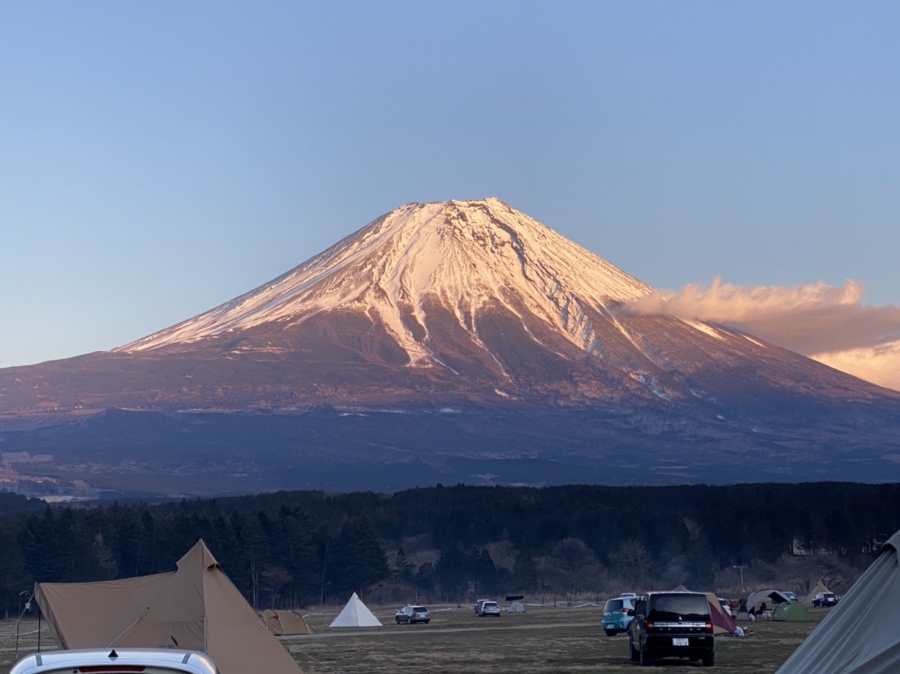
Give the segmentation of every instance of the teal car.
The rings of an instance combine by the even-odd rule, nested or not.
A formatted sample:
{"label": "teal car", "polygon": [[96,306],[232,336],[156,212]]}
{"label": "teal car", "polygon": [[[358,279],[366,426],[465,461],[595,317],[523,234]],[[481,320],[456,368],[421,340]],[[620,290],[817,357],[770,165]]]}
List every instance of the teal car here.
{"label": "teal car", "polygon": [[613,636],[619,633],[627,631],[629,625],[632,620],[632,616],[628,614],[629,609],[634,609],[635,595],[625,595],[608,600],[605,605],[602,623],[603,629],[608,636]]}

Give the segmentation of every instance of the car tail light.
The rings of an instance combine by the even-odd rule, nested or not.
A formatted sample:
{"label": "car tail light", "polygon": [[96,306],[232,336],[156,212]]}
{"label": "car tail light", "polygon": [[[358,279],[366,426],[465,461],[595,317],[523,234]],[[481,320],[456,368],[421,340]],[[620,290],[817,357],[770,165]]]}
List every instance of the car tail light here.
{"label": "car tail light", "polygon": [[628,613],[628,609],[626,608],[622,608],[620,611],[621,613],[626,614]]}
{"label": "car tail light", "polygon": [[705,623],[705,631],[708,632],[713,632],[714,630],[713,624],[710,620]]}
{"label": "car tail light", "polygon": [[645,623],[646,631],[653,631],[655,628],[655,623],[650,621],[649,621]]}

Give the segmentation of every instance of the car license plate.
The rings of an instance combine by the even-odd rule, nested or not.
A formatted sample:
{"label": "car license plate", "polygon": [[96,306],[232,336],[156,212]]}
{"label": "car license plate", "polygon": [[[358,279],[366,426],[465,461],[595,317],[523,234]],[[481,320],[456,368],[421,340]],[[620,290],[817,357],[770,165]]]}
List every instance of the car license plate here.
{"label": "car license plate", "polygon": [[673,643],[673,646],[689,646],[689,639],[687,638],[674,638],[672,639]]}

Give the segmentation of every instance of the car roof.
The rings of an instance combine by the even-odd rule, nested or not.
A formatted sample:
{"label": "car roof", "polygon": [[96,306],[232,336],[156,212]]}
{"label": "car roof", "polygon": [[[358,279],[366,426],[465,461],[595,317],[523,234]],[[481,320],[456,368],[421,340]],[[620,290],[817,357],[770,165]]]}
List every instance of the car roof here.
{"label": "car roof", "polygon": [[217,674],[218,670],[210,657],[203,652],[178,649],[123,648],[100,649],[59,650],[32,654],[21,659],[11,670],[9,674],[35,674],[57,670],[62,671],[75,667],[79,668],[105,666],[144,666],[191,674]]}

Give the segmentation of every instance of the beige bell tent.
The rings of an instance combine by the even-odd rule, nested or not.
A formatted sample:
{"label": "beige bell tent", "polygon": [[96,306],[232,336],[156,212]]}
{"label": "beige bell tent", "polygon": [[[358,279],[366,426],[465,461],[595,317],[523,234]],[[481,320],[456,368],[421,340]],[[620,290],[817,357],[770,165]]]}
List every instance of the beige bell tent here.
{"label": "beige bell tent", "polygon": [[61,648],[150,647],[170,647],[204,651],[213,658],[222,674],[244,674],[255,671],[264,671],[268,674],[298,674],[301,670],[284,647],[269,632],[256,613],[224,573],[202,540],[179,560],[175,572],[131,579],[94,583],[40,583],[35,586],[35,597]]}
{"label": "beige bell tent", "polygon": [[900,602],[900,530],[885,543],[879,556],[819,625],[775,674],[893,674],[900,671],[900,633],[897,629],[898,606]]}
{"label": "beige bell tent", "polygon": [[824,583],[819,579],[816,585],[806,597],[803,601],[804,604],[811,605],[817,594],[824,593],[828,593],[832,592],[824,585]]}
{"label": "beige bell tent", "polygon": [[347,604],[341,612],[330,625],[330,627],[361,627],[384,626],[372,613],[359,598],[357,594],[354,592]]}
{"label": "beige bell tent", "polygon": [[298,612],[281,610],[277,611],[271,609],[267,609],[259,614],[263,620],[270,632],[278,636],[283,635],[287,636],[294,635],[307,635],[315,633],[302,616]]}

